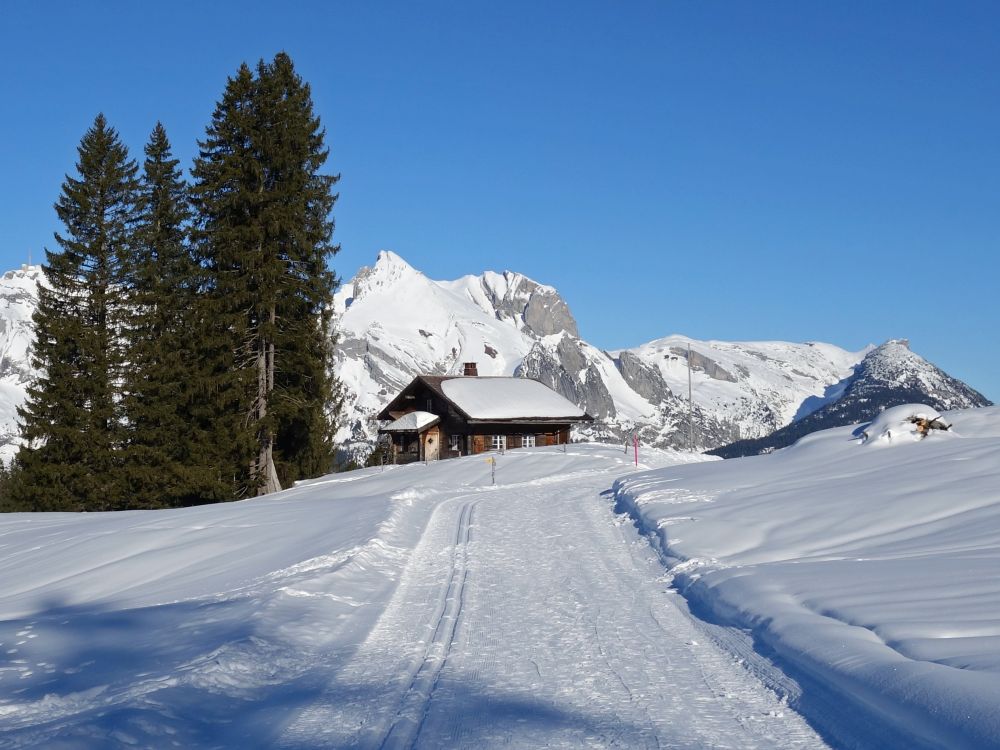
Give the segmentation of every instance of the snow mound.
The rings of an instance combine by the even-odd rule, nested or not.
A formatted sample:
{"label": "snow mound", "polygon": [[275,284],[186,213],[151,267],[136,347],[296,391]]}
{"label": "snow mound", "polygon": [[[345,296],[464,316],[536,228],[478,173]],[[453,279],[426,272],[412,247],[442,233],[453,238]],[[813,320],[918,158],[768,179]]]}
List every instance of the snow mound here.
{"label": "snow mound", "polygon": [[933,408],[923,404],[905,404],[884,410],[861,434],[861,444],[872,446],[883,446],[916,442],[928,437],[950,435],[950,424]]}

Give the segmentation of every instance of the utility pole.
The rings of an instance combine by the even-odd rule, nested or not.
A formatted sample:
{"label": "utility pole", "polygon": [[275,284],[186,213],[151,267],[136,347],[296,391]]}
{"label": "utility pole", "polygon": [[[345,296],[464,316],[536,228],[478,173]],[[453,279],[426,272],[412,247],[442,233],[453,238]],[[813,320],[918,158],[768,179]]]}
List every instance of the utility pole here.
{"label": "utility pole", "polygon": [[689,412],[688,437],[689,451],[693,453],[693,393],[692,388],[691,355],[691,346],[689,341],[688,346],[687,360],[688,374],[689,398]]}

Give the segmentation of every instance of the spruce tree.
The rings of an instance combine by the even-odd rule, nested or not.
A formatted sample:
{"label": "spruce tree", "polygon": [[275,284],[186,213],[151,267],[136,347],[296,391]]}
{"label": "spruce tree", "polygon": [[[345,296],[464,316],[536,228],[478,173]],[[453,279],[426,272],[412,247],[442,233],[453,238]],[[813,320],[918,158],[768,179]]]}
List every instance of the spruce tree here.
{"label": "spruce tree", "polygon": [[253,271],[248,248],[255,246],[254,225],[258,211],[257,164],[252,142],[253,126],[252,110],[256,85],[250,68],[244,64],[229,82],[215,110],[192,171],[191,203],[195,211],[194,249],[205,278],[196,310],[204,332],[197,344],[198,369],[194,376],[196,399],[194,406],[196,420],[213,435],[211,460],[219,465],[222,478],[228,481],[229,498],[244,497],[256,490],[257,479],[249,470],[256,442],[250,414],[255,382],[254,374],[246,366],[248,349],[252,344],[248,312],[252,309],[254,288],[259,282]]}
{"label": "spruce tree", "polygon": [[126,497],[118,469],[118,453],[123,441],[121,403],[116,395],[125,365],[121,337],[126,315],[122,294],[133,230],[137,167],[116,133],[100,113],[78,146],[78,177],[67,176],[55,209],[66,230],[54,236],[62,252],[46,251],[45,284],[40,286],[38,306],[34,315],[35,337],[31,363],[41,374],[18,411],[24,445],[18,454],[19,480],[13,491],[18,506],[33,510],[106,510],[126,507]]}
{"label": "spruce tree", "polygon": [[145,149],[145,158],[138,199],[138,214],[127,290],[130,313],[127,333],[129,366],[122,386],[127,440],[123,456],[124,476],[130,495],[140,507],[175,507],[226,498],[228,489],[219,485],[216,467],[207,462],[208,432],[194,417],[191,374],[197,370],[195,340],[202,329],[195,315],[199,275],[187,241],[190,212],[187,201],[187,188],[163,126],[158,122]]}
{"label": "spruce tree", "polygon": [[256,76],[245,64],[229,82],[215,111],[194,167],[193,202],[198,214],[197,245],[209,281],[202,313],[212,328],[214,342],[205,361],[215,425],[222,437],[229,434],[235,495],[262,494],[280,488],[278,465],[286,481],[328,470],[332,461],[331,416],[336,386],[330,372],[330,304],[336,281],[326,262],[338,249],[330,243],[334,226],[329,214],[337,197],[331,191],[338,177],[319,174],[327,157],[323,130],[313,113],[310,89],[295,72],[290,58],[282,52],[269,64],[259,62]]}
{"label": "spruce tree", "polygon": [[298,76],[288,55],[281,52],[271,64],[258,63],[260,110],[266,114],[265,142],[274,190],[270,219],[272,243],[285,270],[280,282],[282,293],[277,297],[278,351],[270,409],[275,419],[275,455],[280,477],[286,483],[331,471],[333,459],[333,425],[340,401],[339,387],[332,375],[332,353],[334,334],[331,325],[332,295],[338,281],[327,263],[340,248],[331,243],[334,226],[331,215],[337,196],[333,190],[340,176],[320,174],[328,157],[324,131],[313,111],[310,87]]}

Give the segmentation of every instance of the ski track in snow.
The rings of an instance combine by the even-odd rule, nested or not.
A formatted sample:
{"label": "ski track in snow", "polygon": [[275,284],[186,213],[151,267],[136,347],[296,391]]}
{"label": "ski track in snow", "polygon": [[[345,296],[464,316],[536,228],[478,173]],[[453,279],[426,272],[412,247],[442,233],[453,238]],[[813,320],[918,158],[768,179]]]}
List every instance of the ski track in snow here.
{"label": "ski track in snow", "polygon": [[[718,627],[712,633],[689,616],[681,599],[663,586],[663,571],[648,545],[598,497],[612,479],[608,473],[576,474],[462,495],[440,503],[406,566],[391,602],[364,642],[342,668],[331,664],[331,683],[322,695],[293,719],[277,745],[286,750],[325,747],[377,749],[458,747],[815,748],[827,746],[773,690],[787,682],[779,672],[764,667],[738,635]],[[716,641],[730,642],[730,651],[717,647]]]}

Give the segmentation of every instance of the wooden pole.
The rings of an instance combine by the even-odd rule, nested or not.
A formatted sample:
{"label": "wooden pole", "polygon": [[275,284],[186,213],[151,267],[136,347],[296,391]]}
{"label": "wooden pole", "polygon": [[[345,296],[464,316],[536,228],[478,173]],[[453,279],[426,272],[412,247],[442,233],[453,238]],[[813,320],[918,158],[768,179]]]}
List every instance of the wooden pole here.
{"label": "wooden pole", "polygon": [[688,346],[688,354],[687,358],[688,374],[689,396],[689,408],[688,441],[689,451],[693,453],[693,395],[692,384],[691,361],[691,346],[689,341]]}

